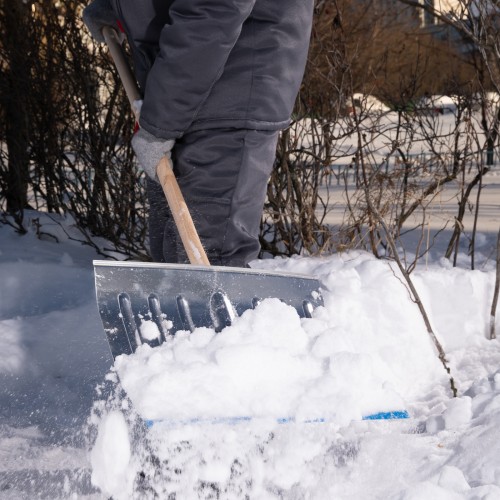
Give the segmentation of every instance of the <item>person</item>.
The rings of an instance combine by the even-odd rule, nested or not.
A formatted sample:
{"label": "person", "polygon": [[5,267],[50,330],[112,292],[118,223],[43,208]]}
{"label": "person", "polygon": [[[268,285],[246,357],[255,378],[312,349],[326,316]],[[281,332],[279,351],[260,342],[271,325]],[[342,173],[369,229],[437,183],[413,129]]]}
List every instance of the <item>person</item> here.
{"label": "person", "polygon": [[154,261],[180,263],[187,259],[156,175],[156,166],[163,155],[171,157],[178,182],[208,257],[212,265],[244,267],[260,253],[259,226],[265,200],[267,184],[273,167],[279,131],[288,126],[296,97],[304,74],[313,16],[314,0],[95,0],[84,9],[83,20],[93,37],[103,43],[102,28],[120,23],[130,43],[136,76],[143,98],[138,130],[131,142],[139,163],[148,176],[150,253]]}

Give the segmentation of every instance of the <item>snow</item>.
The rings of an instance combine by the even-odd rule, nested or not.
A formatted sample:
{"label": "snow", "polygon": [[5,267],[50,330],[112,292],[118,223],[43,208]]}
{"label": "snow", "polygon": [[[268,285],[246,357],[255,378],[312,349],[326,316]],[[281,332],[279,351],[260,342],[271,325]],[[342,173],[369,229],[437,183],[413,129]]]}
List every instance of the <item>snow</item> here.
{"label": "snow", "polygon": [[[0,499],[56,498],[115,499],[167,497],[176,492],[177,498],[398,499],[500,499],[500,343],[488,338],[495,273],[492,251],[496,234],[482,231],[475,272],[467,269],[466,255],[459,260],[463,267],[452,268],[435,246],[426,265],[417,267],[412,276],[446,355],[459,395],[453,399],[448,376],[438,358],[421,317],[394,264],[360,251],[322,257],[304,257],[256,261],[252,267],[313,275],[320,279],[325,306],[316,309],[312,319],[300,319],[294,310],[275,299],[264,300],[254,311],[248,311],[217,335],[207,327],[178,334],[157,348],[142,346],[133,356],[120,356],[113,365],[95,302],[92,267],[95,251],[73,239],[71,221],[32,213],[47,233],[39,239],[34,228],[21,237],[6,225],[0,227],[0,335],[3,340],[0,358]],[[367,421],[363,417],[377,412],[407,410],[412,418],[392,421]],[[158,332],[146,324],[144,335],[153,338]]]}
{"label": "snow", "polygon": [[91,453],[92,473],[92,482],[99,485],[105,491],[129,490],[132,477],[127,473],[127,469],[131,456],[131,447],[129,439],[127,423],[122,413],[117,410],[106,415],[102,420],[96,440]]}

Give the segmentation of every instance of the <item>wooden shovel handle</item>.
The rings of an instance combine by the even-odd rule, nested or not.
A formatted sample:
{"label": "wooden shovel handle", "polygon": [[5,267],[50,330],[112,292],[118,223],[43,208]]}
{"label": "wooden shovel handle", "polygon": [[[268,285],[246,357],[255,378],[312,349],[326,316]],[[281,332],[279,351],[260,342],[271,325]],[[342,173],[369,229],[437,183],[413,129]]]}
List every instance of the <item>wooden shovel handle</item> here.
{"label": "wooden shovel handle", "polygon": [[137,84],[136,80],[125,55],[122,48],[117,31],[110,27],[107,26],[103,28],[102,32],[110,53],[119,75],[137,122],[139,121],[139,113],[134,103],[140,100],[141,96]]}
{"label": "wooden shovel handle", "polygon": [[160,161],[157,167],[157,175],[159,179],[178,230],[185,250],[191,264],[210,266],[210,263],[207,257],[193,222],[189,211],[172,169],[172,164],[168,158],[164,157]]}
{"label": "wooden shovel handle", "polygon": [[[173,171],[171,161],[165,156],[160,161],[157,167],[157,175],[159,179],[175,222],[185,250],[191,264],[206,266],[211,266],[200,240],[189,211]],[[141,98],[135,78],[130,67],[120,44],[118,35],[112,27],[104,27],[103,34],[113,60],[116,67],[137,121],[139,121],[139,111],[134,103]]]}

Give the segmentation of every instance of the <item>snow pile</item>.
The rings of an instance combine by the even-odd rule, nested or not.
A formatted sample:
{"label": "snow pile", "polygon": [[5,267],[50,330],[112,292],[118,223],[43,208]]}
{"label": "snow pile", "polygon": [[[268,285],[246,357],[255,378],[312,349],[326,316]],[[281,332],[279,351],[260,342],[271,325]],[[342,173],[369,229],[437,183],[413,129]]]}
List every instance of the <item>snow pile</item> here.
{"label": "snow pile", "polygon": [[424,474],[429,477],[416,482],[403,491],[398,498],[405,500],[417,500],[428,498],[447,500],[473,500],[477,499],[488,500],[500,498],[500,429],[498,425],[500,421],[500,370],[490,377],[476,381],[464,396],[447,401],[433,409],[442,413],[428,417],[426,424],[428,439],[436,451],[426,460],[422,461]]}
{"label": "snow pile", "polygon": [[96,440],[91,455],[91,461],[100,467],[94,467],[92,479],[96,484],[99,484],[104,491],[125,491],[130,490],[133,479],[128,473],[127,469],[131,456],[130,442],[128,436],[128,429],[126,420],[121,412],[115,411],[106,415],[102,420]]}
{"label": "snow pile", "polygon": [[[218,335],[204,327],[191,332],[180,332],[157,349],[142,345],[134,355],[118,357],[114,370],[135,411],[135,425],[126,400],[120,400],[112,411],[122,407],[135,426],[138,421],[156,421],[149,433],[147,448],[142,442],[127,463],[128,477],[148,477],[147,482],[126,487],[200,498],[223,492],[231,499],[243,496],[300,498],[314,490],[318,498],[330,498],[339,492],[329,479],[337,474],[339,464],[358,464],[360,436],[371,433],[371,425],[361,419],[377,412],[408,410],[413,417],[405,429],[427,429],[429,436],[469,426],[477,413],[471,394],[452,401],[449,379],[437,357],[421,317],[393,264],[360,251],[323,258],[262,261],[256,264],[320,277],[325,306],[316,309],[312,319],[299,319],[294,309],[273,298],[264,301],[254,310],[246,312]],[[476,355],[491,345],[485,338],[489,317],[487,299],[490,295],[494,272],[471,272],[439,265],[414,276],[441,342],[452,352],[451,364],[464,372],[465,354]],[[427,485],[417,480],[415,494],[405,487],[403,498],[418,498],[422,491],[437,491],[452,483],[449,491],[458,489],[455,469],[449,468]],[[130,493],[119,480],[117,489],[109,488],[111,470],[105,464],[107,450],[93,452],[93,470],[107,470],[104,483],[95,474],[94,483],[113,496],[126,498]],[[99,428],[112,443],[122,426]],[[490,367],[478,362],[475,375],[486,376]],[[462,392],[470,388],[458,375],[457,383]],[[131,431],[128,438],[133,449],[136,438]],[[500,360],[498,348],[492,359]]]}
{"label": "snow pile", "polygon": [[[230,417],[256,417],[295,418],[300,421],[317,419],[336,420],[345,423],[373,412],[403,409],[404,403],[393,391],[384,387],[374,371],[370,357],[364,354],[338,350],[336,346],[328,345],[326,318],[312,321],[301,321],[295,310],[276,299],[266,299],[254,311],[247,311],[230,327],[217,334],[212,330],[201,328],[192,333],[180,332],[159,348],[152,349],[147,346],[140,348],[134,356],[119,356],[115,366],[123,387],[142,416],[148,420],[189,421],[195,419],[218,419]],[[363,402],[359,392],[365,392],[369,400]]]}
{"label": "snow pile", "polygon": [[[179,332],[159,348],[152,349],[144,345],[133,356],[122,356],[117,359],[115,367],[122,386],[143,418],[147,420],[166,420],[171,422],[242,417],[270,417],[303,421],[322,419],[343,425],[375,413],[405,410],[404,398],[411,392],[416,380],[425,383],[443,377],[443,371],[436,359],[417,310],[387,263],[360,252],[354,259],[345,261],[339,257],[323,260],[309,259],[309,274],[315,275],[321,268],[325,307],[316,309],[314,318],[301,320],[294,309],[275,299],[267,299],[254,310],[247,311],[231,325],[218,334],[206,328],[201,328],[192,333]],[[400,345],[402,341],[411,342],[413,349],[402,351]],[[411,362],[412,357],[422,361]]]}

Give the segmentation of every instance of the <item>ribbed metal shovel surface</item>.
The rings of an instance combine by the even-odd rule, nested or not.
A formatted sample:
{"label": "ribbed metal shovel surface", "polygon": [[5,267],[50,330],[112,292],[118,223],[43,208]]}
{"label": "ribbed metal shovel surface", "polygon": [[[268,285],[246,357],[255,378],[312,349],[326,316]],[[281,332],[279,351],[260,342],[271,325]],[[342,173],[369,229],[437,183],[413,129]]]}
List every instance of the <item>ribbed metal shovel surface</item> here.
{"label": "ribbed metal shovel surface", "polygon": [[187,265],[129,262],[94,261],[95,282],[98,307],[113,358],[121,354],[132,354],[143,342],[155,347],[178,330],[193,330],[198,327],[210,327],[218,331],[231,324],[234,317],[256,306],[262,299],[274,297],[294,307],[301,317],[310,317],[314,308],[322,304],[319,281],[307,276],[258,270],[212,266],[206,267]]}

